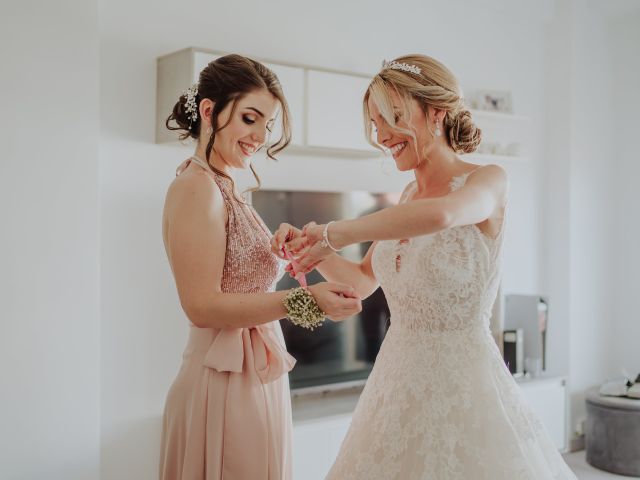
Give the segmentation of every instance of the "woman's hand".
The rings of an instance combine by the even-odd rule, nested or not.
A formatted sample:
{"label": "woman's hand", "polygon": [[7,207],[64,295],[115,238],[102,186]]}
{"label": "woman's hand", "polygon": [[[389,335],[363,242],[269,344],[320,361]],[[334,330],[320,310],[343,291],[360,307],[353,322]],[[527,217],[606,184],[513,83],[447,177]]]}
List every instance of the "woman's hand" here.
{"label": "woman's hand", "polygon": [[292,251],[288,242],[296,241],[300,239],[303,231],[287,223],[282,223],[273,235],[270,242],[272,251],[278,258],[286,259],[286,258],[282,251],[284,246],[290,253]]}
{"label": "woman's hand", "polygon": [[295,265],[295,272],[292,263],[287,264],[286,271],[293,276],[299,273],[305,274],[311,271],[323,260],[333,252],[329,247],[323,247],[320,242],[322,242],[325,225],[318,225],[314,222],[310,222],[301,230],[287,223],[282,223],[271,239],[271,246],[272,252],[281,258],[289,260],[283,251],[283,247],[296,260]]}
{"label": "woman's hand", "polygon": [[362,308],[361,300],[352,287],[340,284],[327,282],[322,282],[311,286],[310,285],[309,290],[315,299],[322,311],[326,314],[328,318],[334,321],[341,321],[360,312]]}
{"label": "woman's hand", "polygon": [[314,222],[311,222],[302,229],[302,235],[288,243],[287,246],[297,257],[297,267],[299,272],[307,273],[315,268],[321,262],[334,252],[330,247],[323,244],[323,233],[326,225],[319,225]]}

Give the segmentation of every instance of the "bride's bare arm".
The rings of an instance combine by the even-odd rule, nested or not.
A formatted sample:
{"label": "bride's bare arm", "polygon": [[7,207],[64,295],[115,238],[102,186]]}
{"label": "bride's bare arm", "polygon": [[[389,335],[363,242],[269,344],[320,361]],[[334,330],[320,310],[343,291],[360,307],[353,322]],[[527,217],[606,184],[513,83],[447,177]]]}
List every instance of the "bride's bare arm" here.
{"label": "bride's bare arm", "polygon": [[[371,258],[375,243],[369,249],[364,259],[360,262],[354,262],[334,253],[323,259],[321,263],[311,266],[303,271],[306,273],[314,268],[319,271],[327,281],[339,283],[353,286],[356,293],[360,298],[365,298],[372,294],[378,286],[378,283],[373,272],[371,264]],[[281,258],[286,258],[282,252],[282,246],[301,239],[302,235],[302,231],[292,225],[284,223],[280,226],[271,239],[272,252]],[[291,271],[293,265],[288,265],[288,271]]]}
{"label": "bride's bare arm", "polygon": [[[504,169],[494,165],[488,165],[477,170],[471,174],[463,187],[443,197],[415,200],[392,207],[352,220],[341,220],[331,224],[328,231],[331,244],[338,249],[348,245],[365,241],[396,240],[434,233],[461,225],[479,224],[490,218],[505,202],[508,183]],[[316,225],[305,229],[305,235],[291,242],[296,250],[306,249],[298,262],[301,271],[306,271],[328,256],[330,249],[320,246],[325,225]]]}
{"label": "bride's bare arm", "polygon": [[388,240],[408,238],[432,233],[458,226],[477,224],[487,220],[504,203],[507,187],[507,178],[503,169],[494,165],[489,165],[479,169],[471,175],[463,187],[443,197],[428,199],[419,199],[389,208],[355,219],[338,221],[330,226],[330,239],[332,244],[338,248],[355,243],[373,240]]}
{"label": "bride's bare arm", "polygon": [[371,245],[362,261],[357,263],[344,258],[334,253],[325,259],[315,267],[320,272],[325,279],[331,282],[341,283],[353,286],[357,294],[363,299],[368,297],[378,288],[379,284],[373,272],[371,261],[372,256],[376,243]]}

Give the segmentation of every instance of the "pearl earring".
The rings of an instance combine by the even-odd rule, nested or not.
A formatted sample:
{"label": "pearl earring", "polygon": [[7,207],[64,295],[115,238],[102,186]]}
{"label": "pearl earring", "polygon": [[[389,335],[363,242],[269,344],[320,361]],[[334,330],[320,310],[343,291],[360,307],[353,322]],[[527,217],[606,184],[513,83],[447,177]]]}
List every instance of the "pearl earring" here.
{"label": "pearl earring", "polygon": [[440,137],[442,134],[439,124],[436,124],[435,135],[436,137]]}

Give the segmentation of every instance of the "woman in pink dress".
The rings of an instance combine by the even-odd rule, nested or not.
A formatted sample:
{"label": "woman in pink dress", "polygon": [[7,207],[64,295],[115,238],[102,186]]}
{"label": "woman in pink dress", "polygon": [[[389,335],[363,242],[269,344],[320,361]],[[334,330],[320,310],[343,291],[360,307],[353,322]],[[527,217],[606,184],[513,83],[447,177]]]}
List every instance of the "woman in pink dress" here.
{"label": "woman in pink dress", "polygon": [[[287,374],[296,362],[287,352],[278,320],[289,314],[283,303],[289,291],[273,291],[283,271],[282,261],[270,252],[270,233],[256,212],[234,189],[233,169],[250,167],[251,156],[266,144],[269,133],[279,112],[282,119],[282,138],[266,150],[269,157],[283,149],[290,140],[289,114],[286,101],[277,78],[272,71],[256,61],[237,55],[228,55],[211,62],[200,74],[199,82],[181,96],[167,122],[169,129],[184,130],[182,138],[193,137],[197,142],[195,154],[181,165],[167,193],[163,219],[163,238],[182,306],[191,323],[189,338],[180,370],[168,393],[164,414],[159,478],[163,480],[280,480],[291,478],[291,409]],[[360,302],[350,287],[333,283],[319,283],[308,288],[320,309],[331,319],[340,320],[360,311]]]}

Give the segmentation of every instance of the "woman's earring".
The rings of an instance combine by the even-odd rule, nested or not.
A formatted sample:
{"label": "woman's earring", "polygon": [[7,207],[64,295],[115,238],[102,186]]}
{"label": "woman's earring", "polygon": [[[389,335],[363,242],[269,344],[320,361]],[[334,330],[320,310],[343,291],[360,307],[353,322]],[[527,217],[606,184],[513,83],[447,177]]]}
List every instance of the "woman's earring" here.
{"label": "woman's earring", "polygon": [[211,126],[209,126],[206,131],[206,132],[209,136],[212,132],[213,131]]}
{"label": "woman's earring", "polygon": [[442,132],[438,123],[436,125],[435,131],[435,135],[436,137],[440,137],[442,134]]}

